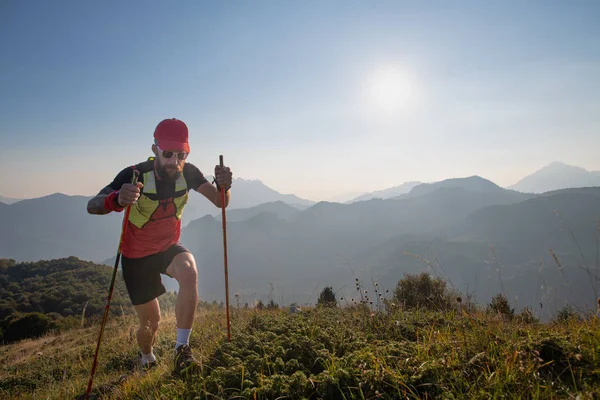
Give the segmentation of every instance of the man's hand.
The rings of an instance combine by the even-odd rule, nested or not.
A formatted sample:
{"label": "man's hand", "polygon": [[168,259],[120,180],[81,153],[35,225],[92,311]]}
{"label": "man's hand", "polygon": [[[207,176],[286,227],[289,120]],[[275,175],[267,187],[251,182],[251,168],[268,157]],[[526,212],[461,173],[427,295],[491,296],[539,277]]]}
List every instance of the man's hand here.
{"label": "man's hand", "polygon": [[217,165],[215,167],[215,180],[219,187],[227,190],[231,187],[232,183],[232,173],[229,167]]}
{"label": "man's hand", "polygon": [[130,183],[123,184],[119,191],[118,202],[122,207],[125,207],[134,204],[139,199],[141,191],[140,190],[143,186],[142,182],[137,182],[136,186]]}

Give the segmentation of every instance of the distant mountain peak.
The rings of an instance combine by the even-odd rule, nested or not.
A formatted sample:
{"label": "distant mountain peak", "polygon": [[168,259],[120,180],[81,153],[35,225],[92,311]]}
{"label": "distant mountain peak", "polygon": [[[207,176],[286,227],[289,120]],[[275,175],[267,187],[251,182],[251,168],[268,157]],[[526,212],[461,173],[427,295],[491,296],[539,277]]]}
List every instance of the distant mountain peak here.
{"label": "distant mountain peak", "polygon": [[351,203],[359,201],[364,201],[374,199],[376,198],[385,199],[396,197],[407,193],[415,187],[423,183],[422,182],[416,181],[408,181],[399,185],[384,189],[375,191],[373,192],[365,193],[345,203]]}
{"label": "distant mountain peak", "polygon": [[531,174],[523,178],[515,184],[509,187],[509,189],[530,193],[542,193],[556,190],[580,187],[589,187],[600,186],[600,171],[589,171],[582,167],[570,165],[560,161],[554,161]]}
{"label": "distant mountain peak", "polygon": [[[234,185],[237,182],[254,183],[265,184],[258,178],[251,178],[237,177],[233,177],[233,181]],[[204,174],[205,178],[210,182],[214,179],[214,175],[210,174]]]}
{"label": "distant mountain peak", "polygon": [[478,175],[470,175],[472,176],[468,176],[459,178],[452,178],[442,181],[443,182],[449,181],[450,182],[470,182],[482,184],[487,186],[500,188],[501,187],[488,179],[485,178]]}
{"label": "distant mountain peak", "polygon": [[554,161],[546,166],[537,171],[537,172],[547,170],[570,170],[574,171],[591,172],[579,166],[575,166],[559,161]]}
{"label": "distant mountain peak", "polygon": [[21,198],[17,198],[7,197],[0,194],[0,202],[4,203],[5,204],[12,204],[22,200]]}
{"label": "distant mountain peak", "polygon": [[569,166],[569,167],[571,166],[561,161],[557,161],[559,160],[555,161],[554,161],[547,165],[549,166],[546,167],[563,166]]}
{"label": "distant mountain peak", "polygon": [[238,177],[233,179],[234,182],[242,182],[255,183],[264,184],[260,179],[256,178],[248,178]]}
{"label": "distant mountain peak", "polygon": [[418,196],[429,193],[441,188],[457,188],[472,192],[488,192],[492,193],[505,191],[505,190],[493,182],[487,179],[477,175],[470,176],[457,178],[451,178],[432,183],[426,183],[415,186],[408,194],[410,196]]}

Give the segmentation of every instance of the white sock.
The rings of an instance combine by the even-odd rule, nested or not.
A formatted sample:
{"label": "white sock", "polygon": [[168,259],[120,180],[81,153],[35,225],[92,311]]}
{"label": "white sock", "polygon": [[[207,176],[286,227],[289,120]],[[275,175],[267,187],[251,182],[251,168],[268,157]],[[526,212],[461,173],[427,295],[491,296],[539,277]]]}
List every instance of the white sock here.
{"label": "white sock", "polygon": [[156,358],[152,351],[150,354],[143,354],[142,352],[142,362],[143,364],[147,364],[151,362],[155,362],[156,360]]}
{"label": "white sock", "polygon": [[189,345],[189,338],[191,333],[191,329],[185,329],[177,328],[177,336],[175,348],[176,349],[182,345]]}

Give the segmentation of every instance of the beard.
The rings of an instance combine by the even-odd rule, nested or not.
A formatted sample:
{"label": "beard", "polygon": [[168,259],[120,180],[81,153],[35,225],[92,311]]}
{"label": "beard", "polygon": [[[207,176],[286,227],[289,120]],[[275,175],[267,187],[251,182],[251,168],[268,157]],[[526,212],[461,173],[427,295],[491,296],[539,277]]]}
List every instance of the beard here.
{"label": "beard", "polygon": [[158,161],[155,167],[158,174],[161,179],[168,182],[174,182],[180,177],[183,170],[183,166],[177,165],[163,165]]}

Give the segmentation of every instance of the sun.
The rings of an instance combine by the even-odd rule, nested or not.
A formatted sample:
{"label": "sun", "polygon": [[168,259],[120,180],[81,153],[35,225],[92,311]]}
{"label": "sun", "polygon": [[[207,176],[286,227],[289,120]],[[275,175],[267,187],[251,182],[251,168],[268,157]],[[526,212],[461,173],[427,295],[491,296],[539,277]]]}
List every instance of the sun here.
{"label": "sun", "polygon": [[368,86],[370,102],[377,110],[386,114],[393,114],[406,109],[410,104],[412,96],[412,88],[410,79],[406,73],[399,69],[390,67],[376,71],[371,78]]}

